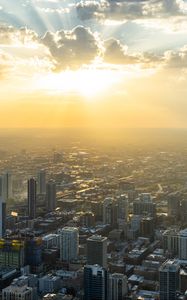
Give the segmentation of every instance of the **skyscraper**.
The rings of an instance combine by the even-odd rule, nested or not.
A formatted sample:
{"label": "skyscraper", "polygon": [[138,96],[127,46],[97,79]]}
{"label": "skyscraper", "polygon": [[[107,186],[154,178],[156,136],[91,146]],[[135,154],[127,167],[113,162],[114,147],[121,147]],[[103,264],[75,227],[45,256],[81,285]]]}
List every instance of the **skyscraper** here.
{"label": "skyscraper", "polygon": [[[3,185],[3,181],[4,180],[0,180],[0,238],[1,238],[5,235],[6,225],[6,201],[4,197],[3,188],[4,188]],[[0,178],[2,179],[2,177]]]}
{"label": "skyscraper", "polygon": [[141,236],[148,238],[150,238],[152,240],[154,236],[154,219],[151,217],[144,217],[141,219],[140,228],[140,232]]}
{"label": "skyscraper", "polygon": [[175,193],[170,193],[168,196],[168,216],[173,217],[176,221],[179,218],[180,214],[180,204],[181,196],[179,192],[173,192]]}
{"label": "skyscraper", "polygon": [[174,256],[179,254],[179,233],[178,228],[168,228],[163,234],[163,245],[165,253],[167,253]]}
{"label": "skyscraper", "polygon": [[90,265],[94,265],[96,264],[101,266],[105,268],[107,267],[107,238],[99,235],[93,235],[87,239],[87,263]]}
{"label": "skyscraper", "polygon": [[102,268],[101,266],[95,265],[86,265],[84,268],[84,299],[87,300],[108,300],[108,275],[106,269]]}
{"label": "skyscraper", "polygon": [[156,205],[157,204],[153,203],[151,195],[148,193],[142,193],[133,203],[133,214],[138,215],[148,215],[154,217],[156,216]]}
{"label": "skyscraper", "polygon": [[34,219],[36,216],[36,191],[37,187],[36,180],[34,178],[30,178],[28,181],[28,215],[30,219]]}
{"label": "skyscraper", "polygon": [[46,171],[44,170],[42,170],[38,172],[37,185],[37,193],[41,194],[45,194],[46,190]]}
{"label": "skyscraper", "polygon": [[160,294],[160,300],[176,300],[176,296],[177,290],[179,286],[179,280],[180,266],[178,262],[178,261],[173,260],[169,260],[165,262],[164,262],[160,268],[159,270],[159,274]]}
{"label": "skyscraper", "polygon": [[113,198],[108,197],[104,199],[103,206],[103,222],[104,224],[108,224],[113,225],[115,223],[117,223],[117,208],[119,208],[115,204],[113,200]]}
{"label": "skyscraper", "polygon": [[79,233],[77,228],[73,227],[65,227],[61,229],[57,232],[60,234],[60,259],[64,261],[68,261],[76,260],[78,256],[79,238]]}
{"label": "skyscraper", "polygon": [[47,183],[46,188],[46,202],[47,210],[48,212],[52,211],[56,209],[56,185],[54,181],[52,180],[51,180]]}
{"label": "skyscraper", "polygon": [[179,243],[178,242],[179,246],[179,259],[183,260],[187,260],[187,228],[182,230],[181,230],[178,235]]}
{"label": "skyscraper", "polygon": [[123,300],[125,296],[126,294],[127,296],[128,291],[127,276],[123,274],[118,273],[114,273],[110,275],[109,280],[110,300]]}
{"label": "skyscraper", "polygon": [[2,196],[5,202],[7,202],[12,196],[12,176],[10,172],[8,172],[4,173],[1,177],[0,175],[0,185],[1,185],[0,189],[0,193]]}
{"label": "skyscraper", "polygon": [[128,199],[126,195],[121,195],[117,198],[118,208],[118,218],[120,219],[124,219],[126,222],[128,219]]}

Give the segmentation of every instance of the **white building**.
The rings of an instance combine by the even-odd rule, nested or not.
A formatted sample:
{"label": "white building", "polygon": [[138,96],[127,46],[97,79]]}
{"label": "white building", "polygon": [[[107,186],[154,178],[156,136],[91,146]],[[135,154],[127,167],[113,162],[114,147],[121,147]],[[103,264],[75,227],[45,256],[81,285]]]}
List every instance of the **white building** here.
{"label": "white building", "polygon": [[13,285],[13,284],[2,290],[2,300],[34,300],[33,297],[33,288],[26,286],[28,285],[24,285],[18,286],[20,285]]}
{"label": "white building", "polygon": [[54,248],[59,248],[60,246],[60,234],[47,234],[49,235],[44,235],[46,236],[42,237],[44,248],[48,249],[51,248],[56,247]]}
{"label": "white building", "polygon": [[113,273],[115,274],[111,274],[109,278],[109,282],[110,296],[110,300],[115,300],[124,299],[124,298],[127,294],[128,293],[128,289],[127,276],[123,274],[117,273]]}
{"label": "white building", "polygon": [[43,277],[39,279],[39,292],[44,293],[49,293],[57,291],[61,288],[61,280],[59,276],[47,275],[43,276]]}
{"label": "white building", "polygon": [[178,236],[179,242],[179,259],[183,260],[187,260],[187,228],[185,229],[180,231]]}
{"label": "white building", "polygon": [[79,233],[77,228],[73,227],[65,227],[61,229],[57,232],[60,234],[60,259],[64,261],[67,261],[76,260],[78,256],[79,240]]}

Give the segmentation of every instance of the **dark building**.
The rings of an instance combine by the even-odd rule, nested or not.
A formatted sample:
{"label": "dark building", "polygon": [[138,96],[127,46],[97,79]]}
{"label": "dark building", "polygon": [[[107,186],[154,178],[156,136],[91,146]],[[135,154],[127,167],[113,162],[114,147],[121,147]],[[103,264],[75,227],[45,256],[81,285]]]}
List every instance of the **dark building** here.
{"label": "dark building", "polygon": [[32,178],[28,180],[28,215],[30,219],[34,219],[36,216],[36,191],[37,187],[36,180],[33,178]]}
{"label": "dark building", "polygon": [[39,238],[33,238],[35,239],[27,240],[26,243],[26,264],[32,267],[36,267],[41,265],[42,263],[42,240]]}
{"label": "dark building", "polygon": [[180,193],[178,192],[174,192],[176,193],[172,193],[168,195],[168,216],[175,218],[177,220],[180,216]]}
{"label": "dark building", "polygon": [[39,185],[37,185],[38,191],[37,190],[38,194],[45,194],[46,190],[46,172],[45,170],[41,170],[38,174],[38,180],[37,184]]}
{"label": "dark building", "polygon": [[93,227],[95,224],[95,217],[94,213],[93,213],[89,211],[87,212],[82,212],[76,215],[80,216],[79,217],[80,225],[86,227]]}
{"label": "dark building", "polygon": [[87,239],[87,261],[89,265],[94,265],[96,264],[101,266],[105,268],[107,267],[107,238],[99,235],[93,235]]}
{"label": "dark building", "polygon": [[46,188],[46,200],[47,210],[48,212],[52,211],[56,209],[56,185],[54,181],[52,180],[51,180],[47,183]]}
{"label": "dark building", "polygon": [[169,260],[165,262],[164,262],[162,266],[160,267],[159,272],[160,295],[160,300],[176,300],[177,295],[177,291],[179,287],[179,280],[180,266],[178,262],[174,260]]}
{"label": "dark building", "polygon": [[181,208],[180,206],[181,213],[180,211],[181,218],[181,222],[182,220],[183,224],[187,224],[187,199],[183,199],[181,202]]}
{"label": "dark building", "polygon": [[152,240],[154,236],[154,219],[150,217],[146,217],[142,218],[142,219],[140,223],[140,230],[141,236],[148,238],[150,238]]}
{"label": "dark building", "polygon": [[25,245],[23,241],[10,239],[0,239],[0,266],[3,267],[11,267],[17,269],[19,269],[25,265]]}
{"label": "dark building", "polygon": [[97,265],[86,265],[84,269],[84,300],[107,300],[109,299],[108,290],[108,275],[106,269],[103,268]]}
{"label": "dark building", "polygon": [[137,200],[133,202],[133,214],[136,215],[148,215],[154,217],[156,216],[156,204],[151,201],[147,201]]}
{"label": "dark building", "polygon": [[0,178],[0,238],[4,237],[6,229],[6,202],[4,190],[5,186],[2,175]]}

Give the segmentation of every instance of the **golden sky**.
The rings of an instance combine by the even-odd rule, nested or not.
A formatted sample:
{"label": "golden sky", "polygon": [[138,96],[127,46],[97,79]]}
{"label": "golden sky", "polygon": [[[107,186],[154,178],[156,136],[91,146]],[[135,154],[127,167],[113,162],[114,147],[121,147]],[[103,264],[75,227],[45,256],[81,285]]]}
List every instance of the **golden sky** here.
{"label": "golden sky", "polygon": [[6,128],[29,127],[135,127],[187,127],[187,3],[182,0],[152,0],[144,1],[134,0],[130,2],[126,0],[117,1],[103,0],[94,1],[26,0],[0,0],[0,109],[1,113],[0,122],[0,127]]}

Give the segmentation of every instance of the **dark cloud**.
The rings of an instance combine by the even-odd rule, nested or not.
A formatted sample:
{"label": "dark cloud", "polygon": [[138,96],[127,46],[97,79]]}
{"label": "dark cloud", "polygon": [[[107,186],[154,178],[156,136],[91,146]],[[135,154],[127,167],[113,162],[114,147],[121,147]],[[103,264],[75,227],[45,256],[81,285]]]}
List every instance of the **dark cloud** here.
{"label": "dark cloud", "polygon": [[91,1],[81,1],[77,4],[76,9],[77,7],[77,13],[80,19],[85,20],[85,19],[98,18],[120,20],[126,20],[130,19],[130,20],[146,18],[160,18],[174,16],[185,16],[184,10],[183,8],[184,4],[184,0],[129,0],[105,0],[95,1],[89,0]]}
{"label": "dark cloud", "polygon": [[100,47],[99,42],[91,31],[81,26],[79,26],[70,31],[59,31],[55,33],[47,32],[41,40],[44,44],[49,50],[53,59],[56,61],[56,69],[63,69],[68,67],[73,68],[77,68],[84,64],[88,64],[92,62],[100,53]]}

